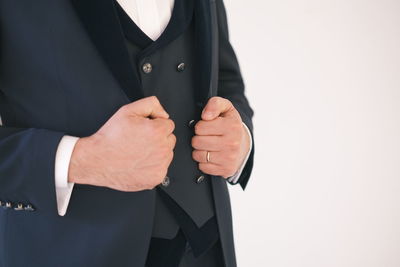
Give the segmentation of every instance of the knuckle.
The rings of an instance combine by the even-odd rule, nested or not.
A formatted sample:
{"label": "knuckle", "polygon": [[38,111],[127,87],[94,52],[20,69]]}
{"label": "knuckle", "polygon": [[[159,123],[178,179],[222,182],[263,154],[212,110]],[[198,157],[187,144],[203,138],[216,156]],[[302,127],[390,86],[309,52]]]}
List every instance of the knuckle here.
{"label": "knuckle", "polygon": [[127,186],[125,185],[120,185],[118,189],[120,191],[124,192],[128,192],[129,190]]}
{"label": "knuckle", "polygon": [[173,158],[173,153],[172,155],[170,150],[169,152],[165,153],[161,159],[160,160],[159,171],[162,172],[168,169],[169,166]]}
{"label": "knuckle", "polygon": [[237,150],[240,148],[240,141],[237,139],[236,138],[233,142],[234,149]]}
{"label": "knuckle", "polygon": [[175,124],[172,120],[168,119],[166,120],[165,121],[165,132],[168,133],[168,134],[173,132],[175,128]]}
{"label": "knuckle", "polygon": [[156,185],[157,185],[163,182],[163,181],[167,174],[167,170],[164,168],[166,170],[163,170],[159,172],[159,175],[156,180]]}
{"label": "knuckle", "polygon": [[158,100],[157,96],[153,95],[151,96],[149,96],[149,100],[155,102],[159,101]]}
{"label": "knuckle", "polygon": [[173,158],[174,154],[172,150],[168,149],[168,152],[166,154],[165,160],[167,163],[168,164],[170,163]]}
{"label": "knuckle", "polygon": [[191,141],[191,145],[194,147],[198,147],[198,142],[199,144],[198,138],[195,136],[194,136]]}
{"label": "knuckle", "polygon": [[169,158],[168,162],[167,166],[168,164],[167,169],[170,163],[171,163],[174,157],[174,152],[172,151],[170,151],[168,158]]}
{"label": "knuckle", "polygon": [[238,149],[239,147],[239,141],[235,139],[231,139],[233,140],[229,140],[227,145],[229,149],[234,151]]}
{"label": "knuckle", "polygon": [[215,96],[211,98],[210,101],[212,101],[217,104],[218,103],[220,102],[222,98],[218,96]]}
{"label": "knuckle", "polygon": [[174,149],[177,143],[177,137],[174,135],[172,135],[173,141],[172,145],[172,149]]}
{"label": "knuckle", "polygon": [[120,190],[124,192],[131,192],[135,191],[135,187],[129,184],[123,184],[120,186]]}
{"label": "knuckle", "polygon": [[220,171],[220,175],[226,178],[227,177],[229,177],[231,172],[229,169],[223,169]]}
{"label": "knuckle", "polygon": [[124,105],[120,107],[117,112],[118,113],[126,114],[128,110],[128,105]]}
{"label": "knuckle", "polygon": [[208,171],[206,169],[206,165],[202,163],[199,163],[199,169],[204,172]]}
{"label": "knuckle", "polygon": [[196,133],[199,133],[202,128],[202,123],[203,122],[199,121],[195,124],[194,128]]}
{"label": "knuckle", "polygon": [[242,130],[240,129],[243,127],[241,123],[242,122],[236,121],[234,121],[236,122],[232,124],[232,129],[236,131]]}
{"label": "knuckle", "polygon": [[162,145],[161,148],[158,149],[157,153],[159,153],[162,157],[163,158],[169,154],[171,150],[169,146],[167,145]]}
{"label": "knuckle", "polygon": [[194,127],[194,130],[195,134],[200,134],[200,129],[199,125],[196,124]]}
{"label": "knuckle", "polygon": [[236,161],[236,155],[235,155],[231,153],[230,152],[227,156],[227,160],[230,162],[234,161],[235,159]]}
{"label": "knuckle", "polygon": [[228,176],[232,176],[235,172],[235,168],[232,166],[228,168],[227,167],[226,173]]}
{"label": "knuckle", "polygon": [[162,180],[161,180],[159,175],[155,176],[153,176],[153,177],[149,182],[147,186],[148,190],[149,188],[150,190],[155,188],[156,186],[160,184]]}
{"label": "knuckle", "polygon": [[169,121],[171,125],[172,131],[175,129],[175,123],[172,119],[168,119],[168,121]]}
{"label": "knuckle", "polygon": [[147,187],[145,183],[144,183],[140,180],[136,182],[136,186],[141,189],[147,189]]}
{"label": "knuckle", "polygon": [[146,190],[153,190],[157,185],[154,181],[153,183],[149,183],[145,184],[143,188]]}
{"label": "knuckle", "polygon": [[149,99],[152,103],[157,104],[159,103],[159,101],[157,97],[158,96],[152,95],[154,96],[149,96]]}
{"label": "knuckle", "polygon": [[226,179],[232,176],[232,175],[228,173],[229,174],[225,173],[220,175],[225,179]]}
{"label": "knuckle", "polygon": [[157,184],[156,185],[156,181],[153,177],[152,179],[148,179],[147,182],[142,184],[142,188],[144,188],[146,190],[152,190]]}

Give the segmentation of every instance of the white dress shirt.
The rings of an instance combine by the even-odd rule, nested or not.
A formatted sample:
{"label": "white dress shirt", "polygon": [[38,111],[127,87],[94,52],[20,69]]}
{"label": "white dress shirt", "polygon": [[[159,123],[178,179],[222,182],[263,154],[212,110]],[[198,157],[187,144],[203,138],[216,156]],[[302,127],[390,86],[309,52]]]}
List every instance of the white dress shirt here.
{"label": "white dress shirt", "polygon": [[[156,40],[162,33],[166,27],[170,19],[174,3],[174,0],[117,0],[119,4],[144,33],[153,40]],[[79,138],[77,137],[65,135],[61,140],[56,151],[55,166],[55,179],[56,193],[58,212],[59,216],[64,216],[66,212],[73,189],[75,183],[68,183],[68,170],[71,157],[74,147]],[[251,134],[247,126],[243,123],[248,133],[248,136],[250,140],[250,148],[247,155],[238,171],[233,176],[228,178],[229,182],[236,183],[241,174],[250,154],[252,147],[252,143]],[[0,118],[0,125],[2,125],[1,116]]]}

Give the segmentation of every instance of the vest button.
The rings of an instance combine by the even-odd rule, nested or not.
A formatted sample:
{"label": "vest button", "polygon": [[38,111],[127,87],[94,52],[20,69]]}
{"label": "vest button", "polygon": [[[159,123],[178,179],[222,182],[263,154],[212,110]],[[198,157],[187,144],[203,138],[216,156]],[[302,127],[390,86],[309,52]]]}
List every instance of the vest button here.
{"label": "vest button", "polygon": [[161,182],[162,186],[167,187],[170,183],[170,178],[167,176],[166,175],[162,182],[162,184]]}
{"label": "vest button", "polygon": [[152,70],[152,65],[149,63],[144,63],[142,67],[143,72],[147,74],[151,72]]}
{"label": "vest button", "polygon": [[183,72],[185,68],[185,63],[180,63],[179,65],[178,63],[177,70],[179,72]]}
{"label": "vest button", "polygon": [[190,120],[188,124],[189,127],[192,128],[194,127],[195,121],[196,120]]}
{"label": "vest button", "polygon": [[196,180],[196,183],[200,184],[201,183],[204,181],[205,177],[204,175],[200,175]]}

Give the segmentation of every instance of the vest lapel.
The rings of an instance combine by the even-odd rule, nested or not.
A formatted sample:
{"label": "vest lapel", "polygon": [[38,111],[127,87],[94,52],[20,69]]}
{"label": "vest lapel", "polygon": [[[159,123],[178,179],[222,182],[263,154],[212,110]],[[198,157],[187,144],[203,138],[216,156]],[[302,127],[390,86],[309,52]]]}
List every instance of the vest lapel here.
{"label": "vest lapel", "polygon": [[121,23],[122,28],[126,38],[143,49],[136,58],[143,58],[154,53],[159,49],[167,45],[184,33],[192,21],[193,14],[194,0],[175,0],[173,9],[170,20],[164,31],[162,33],[157,40],[153,41],[135,24],[118,3],[116,3],[116,7]]}
{"label": "vest lapel", "polygon": [[97,48],[100,54],[110,69],[116,79],[119,83],[122,89],[129,99],[133,101],[143,97],[144,95],[134,76],[135,74],[129,60],[129,55],[125,46],[124,39],[115,8],[114,0],[71,0],[72,3],[82,23],[85,27],[92,41]]}
{"label": "vest lapel", "polygon": [[[136,78],[136,74],[133,69],[129,59],[129,55],[126,48],[123,32],[120,25],[114,0],[70,0],[94,44],[123,90],[126,95],[133,101],[144,97],[141,87]],[[216,95],[216,89],[218,77],[218,39],[216,20],[215,0],[194,0],[194,9],[195,31],[197,58],[197,80],[196,97],[199,105],[203,107],[209,97]]]}

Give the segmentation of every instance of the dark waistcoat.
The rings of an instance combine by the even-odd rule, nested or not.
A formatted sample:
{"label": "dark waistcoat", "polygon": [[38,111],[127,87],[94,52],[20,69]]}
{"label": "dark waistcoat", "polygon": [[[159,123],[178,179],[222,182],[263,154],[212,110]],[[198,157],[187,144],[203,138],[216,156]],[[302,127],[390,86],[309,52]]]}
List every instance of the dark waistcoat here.
{"label": "dark waistcoat", "polygon": [[196,83],[195,39],[193,13],[193,1],[176,0],[171,19],[163,34],[154,42],[142,32],[118,5],[117,6],[119,16],[130,58],[138,81],[143,91],[145,96],[157,96],[163,106],[175,123],[174,133],[178,139],[174,151],[174,158],[169,168],[165,182],[157,188],[156,209],[153,231],[153,237],[172,239],[176,234],[180,224],[179,219],[170,212],[170,208],[161,197],[165,192],[193,221],[198,228],[204,226],[209,220],[215,216],[210,176],[202,173],[198,168],[198,163],[192,159],[192,152],[191,139],[194,134],[194,123],[200,119],[201,110],[196,104],[195,90]]}

